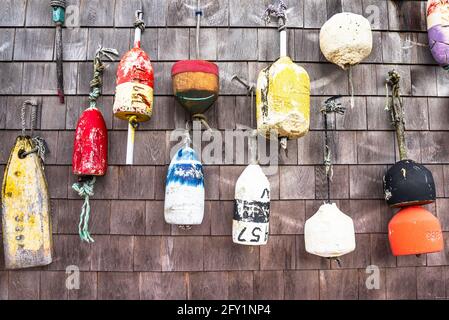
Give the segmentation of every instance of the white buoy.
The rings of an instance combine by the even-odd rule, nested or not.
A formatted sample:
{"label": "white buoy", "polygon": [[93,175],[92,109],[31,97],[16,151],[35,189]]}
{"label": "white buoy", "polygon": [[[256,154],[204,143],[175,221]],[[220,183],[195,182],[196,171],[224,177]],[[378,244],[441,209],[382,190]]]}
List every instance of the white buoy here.
{"label": "white buoy", "polygon": [[204,216],[204,205],[205,197],[203,169],[202,165],[193,149],[186,145],[179,149],[171,161],[168,170],[166,181],[164,213],[166,223],[187,226],[201,224]]}
{"label": "white buoy", "polygon": [[320,206],[319,210],[310,218],[306,221],[304,229],[305,243],[305,248],[308,253],[328,258],[335,258],[354,251],[356,246],[355,241],[355,236],[353,220],[348,216],[339,210],[335,203],[327,203]]}
{"label": "white buoy", "polygon": [[245,245],[262,245],[267,244],[269,229],[270,193],[270,185],[267,178],[258,164],[250,164],[245,169],[237,180],[235,190],[235,204],[233,222],[233,242]]}

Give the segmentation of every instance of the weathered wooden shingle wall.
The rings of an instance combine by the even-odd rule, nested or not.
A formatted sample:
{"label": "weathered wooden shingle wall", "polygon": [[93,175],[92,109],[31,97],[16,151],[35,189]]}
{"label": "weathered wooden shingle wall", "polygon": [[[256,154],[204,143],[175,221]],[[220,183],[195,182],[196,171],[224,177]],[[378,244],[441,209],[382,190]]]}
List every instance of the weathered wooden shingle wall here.
{"label": "weathered wooden shingle wall", "polygon": [[[449,74],[435,65],[427,48],[413,43],[426,43],[425,20],[425,1],[335,0],[289,0],[289,51],[291,56],[308,70],[312,83],[312,130],[304,139],[289,142],[289,158],[282,157],[280,171],[270,178],[272,186],[272,206],[271,235],[267,246],[251,248],[232,245],[231,235],[234,183],[245,164],[206,165],[206,216],[202,225],[186,232],[171,227],[163,221],[164,178],[169,160],[168,131],[185,125],[186,115],[171,95],[170,69],[175,60],[194,58],[194,27],[193,0],[143,0],[147,28],[143,36],[143,47],[151,56],[155,71],[155,110],[153,119],[141,127],[136,135],[135,166],[125,166],[126,123],[112,117],[112,108],[116,62],[111,63],[105,74],[104,95],[100,103],[110,132],[109,173],[96,184],[91,225],[96,242],[91,245],[81,243],[77,234],[77,223],[82,202],[71,188],[75,178],[71,173],[71,156],[74,131],[79,114],[86,107],[93,53],[99,44],[117,48],[122,55],[131,44],[133,15],[140,2],[135,0],[73,0],[68,2],[79,7],[81,28],[64,29],[66,105],[60,105],[55,96],[54,32],[47,0],[0,0],[0,168],[2,172],[19,127],[19,111],[22,101],[30,96],[39,97],[43,105],[39,126],[50,147],[46,169],[52,200],[55,259],[49,267],[34,270],[6,271],[0,258],[0,299],[20,299],[189,298],[270,298],[274,299],[311,298],[380,299],[449,297],[449,98]],[[357,235],[357,250],[342,259],[342,266],[304,253],[303,222],[316,211],[324,196],[324,177],[321,165],[323,130],[319,109],[324,99],[335,94],[349,95],[348,74],[325,61],[319,50],[318,39],[319,28],[330,15],[343,10],[369,15],[377,9],[381,17],[374,25],[374,46],[372,56],[353,69],[356,107],[345,114],[332,119],[335,163],[332,195],[342,209],[354,218]],[[417,257],[392,257],[388,247],[387,224],[392,213],[382,199],[381,178],[387,167],[398,158],[393,134],[384,107],[384,81],[387,71],[394,67],[402,74],[402,91],[407,109],[408,146],[411,158],[429,165],[437,181],[438,201],[427,207],[441,219],[447,246],[444,252]],[[207,115],[212,126],[219,129],[235,128],[237,123],[254,126],[254,121],[244,89],[229,81],[234,73],[254,82],[260,69],[276,58],[278,50],[277,30],[274,26],[264,27],[260,17],[269,0],[207,0],[201,41],[204,58],[219,61],[222,97]],[[367,290],[365,286],[365,267],[371,264],[381,267],[381,286],[379,290]],[[66,291],[65,285],[67,265],[77,265],[82,272],[80,290]]]}

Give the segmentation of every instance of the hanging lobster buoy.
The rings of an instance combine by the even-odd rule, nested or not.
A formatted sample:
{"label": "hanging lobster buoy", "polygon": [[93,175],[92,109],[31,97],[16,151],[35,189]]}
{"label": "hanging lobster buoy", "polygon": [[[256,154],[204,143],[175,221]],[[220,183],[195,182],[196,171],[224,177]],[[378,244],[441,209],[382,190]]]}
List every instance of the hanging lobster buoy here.
{"label": "hanging lobster buoy", "polygon": [[254,131],[250,138],[250,163],[244,170],[236,182],[235,190],[234,211],[232,231],[233,241],[235,243],[246,245],[264,245],[268,242],[269,228],[270,206],[270,184],[266,176],[257,162],[256,139],[257,131]]}
{"label": "hanging lobster buoy", "polygon": [[391,100],[387,101],[387,109],[390,110],[392,122],[396,129],[396,135],[399,149],[400,161],[389,168],[384,177],[384,193],[386,202],[392,207],[399,207],[413,205],[421,205],[430,203],[435,201],[436,195],[434,179],[431,172],[426,167],[407,158],[407,152],[405,140],[405,131],[404,112],[402,102],[399,91],[399,85],[400,77],[398,73],[393,70],[388,73],[387,85],[391,86],[392,95]]}
{"label": "hanging lobster buoy", "polygon": [[120,62],[117,70],[116,91],[113,109],[114,115],[118,118],[128,121],[128,132],[127,145],[126,164],[133,164],[134,140],[135,130],[140,122],[148,121],[152,115],[153,101],[154,73],[149,56],[141,48],[141,34],[145,27],[143,19],[143,12],[137,9],[136,14],[134,47],[123,56]]}
{"label": "hanging lobster buoy", "polygon": [[89,199],[93,194],[96,177],[105,175],[107,170],[108,142],[108,135],[106,125],[103,117],[97,106],[97,100],[100,95],[102,82],[101,78],[103,71],[106,67],[101,60],[103,55],[113,60],[112,55],[119,55],[115,49],[109,49],[100,47],[95,54],[94,63],[94,77],[90,84],[91,88],[91,92],[89,97],[90,105],[82,114],[77,124],[74,142],[72,160],[72,173],[79,176],[79,181],[71,186],[80,196],[84,198],[84,202],[80,216],[79,233],[81,240],[88,242],[94,242],[88,230],[88,224],[91,213]]}
{"label": "hanging lobster buoy", "polygon": [[219,83],[219,79],[218,66],[211,62],[203,60],[183,60],[175,63],[172,68],[172,77],[174,94],[178,102],[189,112],[193,115],[197,114],[201,114],[207,111],[214,103],[218,97]]}
{"label": "hanging lobster buoy", "polygon": [[214,63],[204,60],[200,60],[200,49],[199,42],[201,17],[203,13],[200,6],[200,1],[197,0],[197,7],[195,14],[197,19],[196,32],[196,58],[199,60],[182,60],[177,62],[173,65],[171,73],[172,77],[173,89],[176,100],[195,118],[196,115],[200,115],[206,112],[214,103],[218,99],[219,85],[219,75],[218,66]]}
{"label": "hanging lobster buoy", "polygon": [[344,12],[333,15],[321,28],[319,36],[320,46],[321,51],[327,60],[339,66],[344,69],[349,69],[349,77],[351,101],[351,109],[354,105],[354,91],[352,77],[352,70],[351,66],[357,64],[370,55],[372,48],[372,33],[370,23],[366,18],[361,15],[348,12]]}
{"label": "hanging lobster buoy", "polygon": [[391,220],[388,227],[389,231],[389,239],[390,245],[393,255],[397,256],[408,255],[417,255],[427,253],[438,252],[444,249],[444,244],[441,226],[439,220],[431,213],[425,209],[419,206],[409,206],[411,207],[402,208]]}
{"label": "hanging lobster buoy", "polygon": [[[22,135],[18,137],[12,150],[5,170],[2,188],[2,206],[3,212],[2,219],[5,265],[6,269],[15,269],[48,265],[52,262],[52,231],[50,217],[50,199],[43,164],[45,153],[45,143],[41,137],[33,137],[33,131],[36,118],[37,102],[26,100],[22,107]],[[25,109],[27,105],[32,105],[31,136],[25,135]]]}
{"label": "hanging lobster buoy", "polygon": [[272,134],[276,132],[281,141],[281,146],[285,149],[287,145],[287,139],[295,139],[303,136],[309,131],[310,113],[310,80],[308,75],[304,68],[296,64],[287,56],[286,33],[286,6],[281,0],[277,10],[272,4],[268,7],[265,13],[265,21],[269,23],[271,14],[278,18],[280,37],[280,58],[259,73],[257,82],[256,99],[256,107],[257,129],[261,135],[271,138]]}
{"label": "hanging lobster buoy", "polygon": [[329,143],[327,114],[333,112],[344,114],[345,108],[336,100],[340,96],[335,96],[326,100],[324,106],[321,111],[323,115],[325,128],[324,162],[327,181],[327,200],[312,217],[307,220],[304,227],[305,249],[309,253],[328,258],[337,258],[337,262],[340,264],[338,257],[356,250],[354,224],[352,218],[340,211],[335,203],[331,203],[330,186],[331,178],[333,173]]}
{"label": "hanging lobster buoy", "polygon": [[429,44],[432,54],[437,63],[446,69],[449,69],[449,0],[427,0],[427,25]]}
{"label": "hanging lobster buoy", "polygon": [[185,146],[179,149],[173,157],[169,166],[166,181],[164,211],[165,221],[170,224],[174,224],[178,225],[182,228],[188,228],[192,225],[197,225],[202,223],[204,212],[204,206],[205,196],[203,167],[197,156],[195,151],[189,145],[191,139],[187,136]]}
{"label": "hanging lobster buoy", "polygon": [[348,12],[344,12],[335,14],[327,21],[322,26],[319,34],[320,40],[320,49],[327,60],[345,69],[352,65],[357,64],[370,55],[372,48],[372,33],[369,21],[361,15]]}
{"label": "hanging lobster buoy", "polygon": [[306,221],[304,228],[305,246],[305,250],[309,253],[323,257],[330,258],[335,258],[354,251],[356,246],[355,241],[355,234],[353,220],[348,216],[339,210],[335,203],[324,203],[313,216]]}

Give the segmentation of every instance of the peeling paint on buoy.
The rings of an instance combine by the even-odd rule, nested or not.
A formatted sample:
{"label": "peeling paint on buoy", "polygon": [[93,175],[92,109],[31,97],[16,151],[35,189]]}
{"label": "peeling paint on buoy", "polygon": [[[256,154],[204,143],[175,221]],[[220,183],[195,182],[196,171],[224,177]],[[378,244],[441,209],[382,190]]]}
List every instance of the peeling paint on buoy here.
{"label": "peeling paint on buoy", "polygon": [[235,190],[235,202],[233,222],[233,242],[245,245],[263,245],[267,243],[269,231],[270,199],[270,183],[259,165],[255,164],[250,164],[245,169],[237,180]]}
{"label": "peeling paint on buoy", "polygon": [[170,224],[183,225],[197,225],[202,223],[204,212],[204,203],[205,197],[203,168],[194,150],[187,146],[180,148],[171,161],[168,170],[166,181],[165,198],[164,211],[165,221]]}

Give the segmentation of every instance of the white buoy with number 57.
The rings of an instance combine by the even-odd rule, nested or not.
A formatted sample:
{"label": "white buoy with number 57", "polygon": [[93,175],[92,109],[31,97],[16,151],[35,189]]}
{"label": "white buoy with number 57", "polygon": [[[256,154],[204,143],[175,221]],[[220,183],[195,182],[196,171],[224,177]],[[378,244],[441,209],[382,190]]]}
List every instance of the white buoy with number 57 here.
{"label": "white buoy with number 57", "polygon": [[245,245],[262,245],[267,244],[269,229],[270,193],[270,185],[267,178],[258,164],[250,164],[245,169],[240,176],[237,181],[235,189],[235,204],[233,222],[233,242]]}

